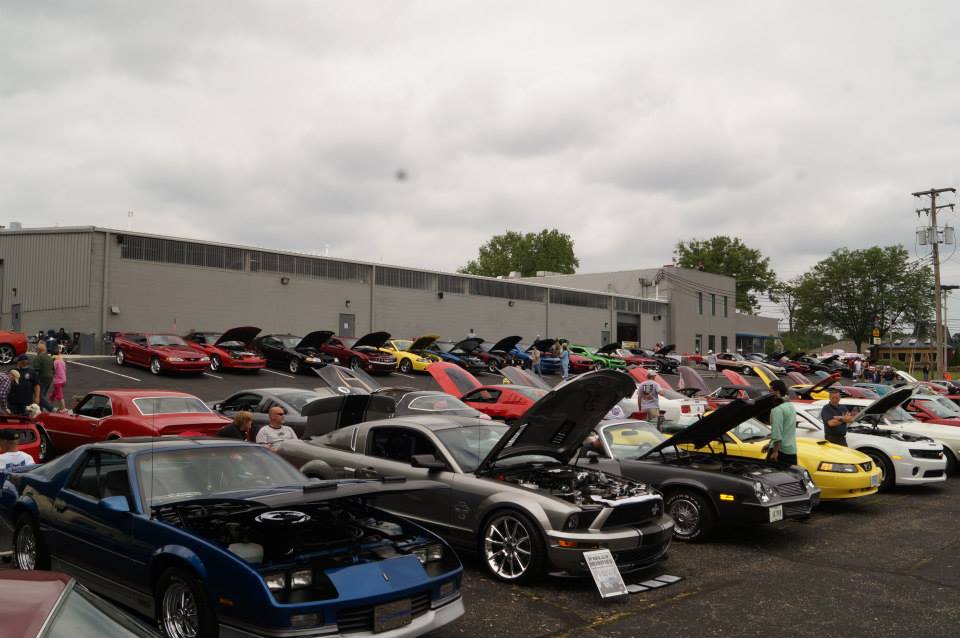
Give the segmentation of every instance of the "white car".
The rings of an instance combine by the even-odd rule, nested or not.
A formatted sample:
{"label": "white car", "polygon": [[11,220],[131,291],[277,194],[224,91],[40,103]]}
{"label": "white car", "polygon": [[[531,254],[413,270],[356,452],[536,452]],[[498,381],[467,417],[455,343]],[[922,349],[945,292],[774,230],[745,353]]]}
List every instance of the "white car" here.
{"label": "white car", "polygon": [[[943,445],[930,437],[908,431],[894,431],[868,424],[871,407],[890,413],[887,407],[880,400],[858,399],[841,399],[841,404],[862,408],[858,422],[850,425],[846,437],[848,446],[870,456],[881,471],[881,490],[888,490],[895,486],[916,485],[942,482],[946,480],[946,459]],[[827,401],[818,401],[810,404],[797,404],[797,435],[808,438],[824,439],[824,428],[820,413]],[[896,402],[890,402],[894,411],[901,410]]]}
{"label": "white car", "polygon": [[[659,407],[666,421],[681,421],[685,418],[691,417],[698,418],[702,416],[708,408],[708,402],[701,397],[690,398],[671,389],[659,385]],[[628,417],[639,411],[639,387],[631,397],[622,400],[618,405]]]}

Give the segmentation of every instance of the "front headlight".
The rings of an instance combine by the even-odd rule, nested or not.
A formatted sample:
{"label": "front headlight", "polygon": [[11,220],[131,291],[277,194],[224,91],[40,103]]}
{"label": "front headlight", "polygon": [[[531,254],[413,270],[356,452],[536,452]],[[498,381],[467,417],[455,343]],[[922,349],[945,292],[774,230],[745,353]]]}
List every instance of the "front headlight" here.
{"label": "front headlight", "polygon": [[440,544],[431,544],[429,545],[414,548],[411,552],[423,564],[430,562],[441,560],[443,557],[443,546]]}
{"label": "front headlight", "polygon": [[417,358],[417,362],[422,364],[426,364],[433,363],[431,359],[422,358]]}
{"label": "front headlight", "polygon": [[270,591],[281,591],[285,588],[286,582],[286,575],[283,573],[277,573],[273,574],[268,574],[264,575],[264,579]]}
{"label": "front headlight", "polygon": [[819,471],[841,473],[856,473],[857,471],[856,465],[848,464],[821,462],[818,469]]}
{"label": "front headlight", "polygon": [[340,364],[340,360],[338,357],[334,357],[333,362],[335,364]]}
{"label": "front headlight", "polygon": [[305,570],[300,570],[292,572],[290,581],[291,583],[291,589],[305,588],[312,586],[312,570],[307,569]]}
{"label": "front headlight", "polygon": [[167,357],[166,361],[171,362],[182,362],[183,360],[182,358],[178,357]]}
{"label": "front headlight", "polygon": [[803,476],[803,479],[808,489],[813,490],[817,488],[809,472],[804,468],[802,472]]}
{"label": "front headlight", "polygon": [[203,356],[199,358],[200,361],[205,362],[209,361],[210,360],[208,356]]}
{"label": "front headlight", "polygon": [[304,361],[307,363],[316,363],[321,362],[319,358],[315,357],[307,356],[309,357],[305,357]]}
{"label": "front headlight", "polygon": [[754,489],[755,495],[758,501],[762,503],[766,503],[770,500],[770,496],[767,491],[764,487],[763,484],[758,481],[754,483]]}
{"label": "front headlight", "polygon": [[575,530],[579,525],[579,515],[575,513],[568,517],[567,522],[566,520],[565,528],[569,530]]}

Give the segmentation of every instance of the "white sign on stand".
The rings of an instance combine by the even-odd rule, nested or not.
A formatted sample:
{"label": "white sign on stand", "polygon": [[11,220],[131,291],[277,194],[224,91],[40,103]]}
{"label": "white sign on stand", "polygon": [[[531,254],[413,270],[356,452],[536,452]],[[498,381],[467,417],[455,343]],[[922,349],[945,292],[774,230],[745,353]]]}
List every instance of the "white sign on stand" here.
{"label": "white sign on stand", "polygon": [[606,598],[629,594],[621,574],[609,549],[584,552],[583,556],[595,582],[602,598]]}

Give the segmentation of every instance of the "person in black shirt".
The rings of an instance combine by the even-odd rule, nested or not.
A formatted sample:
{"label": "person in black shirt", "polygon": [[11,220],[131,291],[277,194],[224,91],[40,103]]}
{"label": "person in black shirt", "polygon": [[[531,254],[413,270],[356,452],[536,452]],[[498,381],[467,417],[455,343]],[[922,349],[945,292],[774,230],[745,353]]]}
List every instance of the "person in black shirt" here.
{"label": "person in black shirt", "polygon": [[218,431],[216,437],[230,438],[249,441],[253,422],[253,414],[247,411],[239,411],[234,415],[232,423],[225,426]]}
{"label": "person in black shirt", "polygon": [[12,414],[19,415],[25,415],[27,406],[33,404],[39,404],[40,396],[40,382],[36,371],[30,367],[30,361],[28,355],[21,355],[16,358],[16,369],[20,375],[19,381],[11,386],[7,396],[7,404]]}
{"label": "person in black shirt", "polygon": [[854,420],[853,407],[840,405],[841,394],[839,390],[831,389],[829,399],[829,403],[822,408],[821,417],[824,424],[825,439],[829,442],[845,446],[847,445],[846,438],[847,426]]}

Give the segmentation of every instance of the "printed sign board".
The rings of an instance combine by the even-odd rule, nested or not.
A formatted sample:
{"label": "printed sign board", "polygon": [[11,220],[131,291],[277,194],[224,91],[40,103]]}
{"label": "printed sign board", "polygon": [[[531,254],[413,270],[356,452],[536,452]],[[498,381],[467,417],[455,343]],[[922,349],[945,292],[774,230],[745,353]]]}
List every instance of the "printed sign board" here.
{"label": "printed sign board", "polygon": [[609,549],[584,552],[583,556],[598,588],[601,597],[605,598],[628,594],[628,591],[614,559]]}

